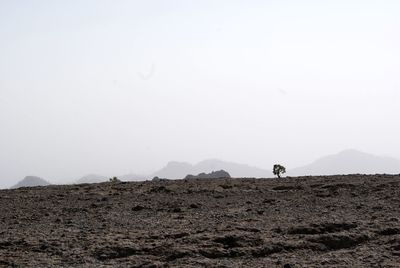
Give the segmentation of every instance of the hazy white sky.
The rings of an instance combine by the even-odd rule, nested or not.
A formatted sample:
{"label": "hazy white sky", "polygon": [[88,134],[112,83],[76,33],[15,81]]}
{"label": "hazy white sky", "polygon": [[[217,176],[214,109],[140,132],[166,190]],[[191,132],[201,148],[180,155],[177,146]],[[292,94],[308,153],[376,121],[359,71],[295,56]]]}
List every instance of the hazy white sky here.
{"label": "hazy white sky", "polygon": [[0,186],[9,186],[29,173],[54,181],[78,178],[88,173],[111,175],[133,172],[146,173],[156,170],[171,160],[195,162],[212,157],[269,168],[276,162],[283,163],[289,168],[305,164],[320,156],[349,148],[400,158],[400,104],[400,1],[367,0],[309,1],[282,0],[270,1],[105,1],[100,0],[70,1],[0,1]]}

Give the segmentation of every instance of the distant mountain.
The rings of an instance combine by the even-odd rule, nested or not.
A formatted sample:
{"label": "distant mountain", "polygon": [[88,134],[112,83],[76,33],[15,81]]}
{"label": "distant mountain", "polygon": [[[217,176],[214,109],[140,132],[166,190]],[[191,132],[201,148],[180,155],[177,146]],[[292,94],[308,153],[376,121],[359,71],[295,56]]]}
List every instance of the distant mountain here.
{"label": "distant mountain", "polygon": [[400,161],[394,158],[378,156],[354,150],[346,150],[336,154],[323,157],[308,165],[290,170],[288,171],[287,175],[292,176],[321,175],[352,174],[380,174],[384,173],[393,174],[400,174]]}
{"label": "distant mountain", "polygon": [[91,183],[96,183],[105,182],[109,180],[109,178],[105,176],[94,174],[89,174],[85,176],[76,181],[76,184]]}
{"label": "distant mountain", "polygon": [[219,170],[224,170],[228,172],[232,177],[249,177],[264,178],[272,176],[272,171],[263,169],[256,167],[250,166],[245,164],[241,164],[232,162],[227,162],[216,159],[209,159],[201,162],[194,166],[196,172],[194,173],[209,172]]}
{"label": "distant mountain", "polygon": [[15,185],[10,188],[12,188],[29,187],[42,186],[46,186],[51,184],[47,181],[39,177],[33,176],[26,176],[26,177]]}
{"label": "distant mountain", "polygon": [[166,167],[165,167],[151,175],[150,177],[154,177],[156,176],[161,178],[176,179],[181,179],[185,177],[189,174],[209,173],[215,171],[220,170],[224,170],[228,172],[232,177],[270,177],[272,173],[268,170],[261,169],[256,167],[252,167],[247,165],[230,162],[227,162],[215,159],[210,159],[201,162],[195,165],[190,164],[185,162],[169,162]]}
{"label": "distant mountain", "polygon": [[151,175],[150,177],[155,177],[171,179],[181,179],[185,177],[186,175],[195,173],[194,168],[191,164],[184,162],[183,162],[172,161],[167,164],[167,166],[156,172]]}

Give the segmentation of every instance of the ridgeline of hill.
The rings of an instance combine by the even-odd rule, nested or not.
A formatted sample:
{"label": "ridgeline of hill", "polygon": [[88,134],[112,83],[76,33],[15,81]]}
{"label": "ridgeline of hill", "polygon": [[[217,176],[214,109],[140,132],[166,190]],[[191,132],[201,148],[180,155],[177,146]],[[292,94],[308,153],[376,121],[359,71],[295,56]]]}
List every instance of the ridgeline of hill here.
{"label": "ridgeline of hill", "polygon": [[43,186],[47,186],[51,184],[47,181],[39,177],[33,176],[27,176],[22,180],[18,182],[18,183],[11,187],[13,189],[23,187],[28,187]]}
{"label": "ridgeline of hill", "polygon": [[0,266],[11,267],[286,267],[397,267],[400,262],[400,175],[352,175],[348,176],[306,177],[280,179],[212,179],[107,183],[25,188],[0,191]]}

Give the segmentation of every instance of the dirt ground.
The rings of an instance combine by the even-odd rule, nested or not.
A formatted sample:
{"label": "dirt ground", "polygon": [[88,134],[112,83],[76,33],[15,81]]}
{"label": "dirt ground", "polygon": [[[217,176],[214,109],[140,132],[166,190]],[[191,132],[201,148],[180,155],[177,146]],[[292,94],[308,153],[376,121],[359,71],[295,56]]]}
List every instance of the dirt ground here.
{"label": "dirt ground", "polygon": [[0,267],[285,267],[400,267],[400,176],[384,175],[350,175],[343,176],[287,178],[281,179],[212,179],[147,182],[128,182],[39,187],[0,191]]}

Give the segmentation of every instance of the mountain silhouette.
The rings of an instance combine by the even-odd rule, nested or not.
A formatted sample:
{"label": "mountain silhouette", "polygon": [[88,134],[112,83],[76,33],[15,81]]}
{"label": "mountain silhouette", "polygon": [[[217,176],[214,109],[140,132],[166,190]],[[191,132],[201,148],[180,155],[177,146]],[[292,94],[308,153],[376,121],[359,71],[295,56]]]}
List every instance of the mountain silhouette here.
{"label": "mountain silhouette", "polygon": [[272,173],[270,170],[267,170],[256,167],[250,166],[245,164],[241,164],[232,162],[228,162],[216,159],[209,159],[201,162],[194,166],[197,172],[198,173],[205,172],[209,172],[219,170],[224,170],[228,172],[232,177],[253,177],[260,178],[271,177]]}
{"label": "mountain silhouette", "polygon": [[150,177],[155,177],[171,179],[180,179],[185,177],[186,175],[191,174],[197,174],[194,168],[191,164],[184,162],[171,161],[165,167],[158,171],[152,174]]}
{"label": "mountain silhouette", "polygon": [[47,181],[39,177],[33,176],[26,176],[26,177],[15,185],[10,188],[14,189],[15,188],[26,187],[45,186],[49,185],[51,184]]}
{"label": "mountain silhouette", "polygon": [[151,177],[156,177],[172,179],[181,179],[185,177],[189,174],[209,173],[214,171],[223,170],[227,171],[232,177],[271,177],[271,171],[247,165],[224,161],[216,159],[209,159],[200,162],[194,165],[184,162],[178,162],[174,161],[167,164],[167,166],[158,171],[153,173]]}
{"label": "mountain silhouette", "polygon": [[385,173],[392,174],[400,174],[400,161],[394,158],[374,155],[355,150],[346,150],[337,154],[325,156],[308,165],[290,170],[288,171],[287,175],[292,176],[322,175],[351,174],[381,174]]}
{"label": "mountain silhouette", "polygon": [[201,173],[197,175],[191,175],[191,174],[186,176],[185,179],[212,179],[227,178],[231,178],[230,174],[227,172],[223,170],[218,170],[220,171],[214,171],[210,173]]}

